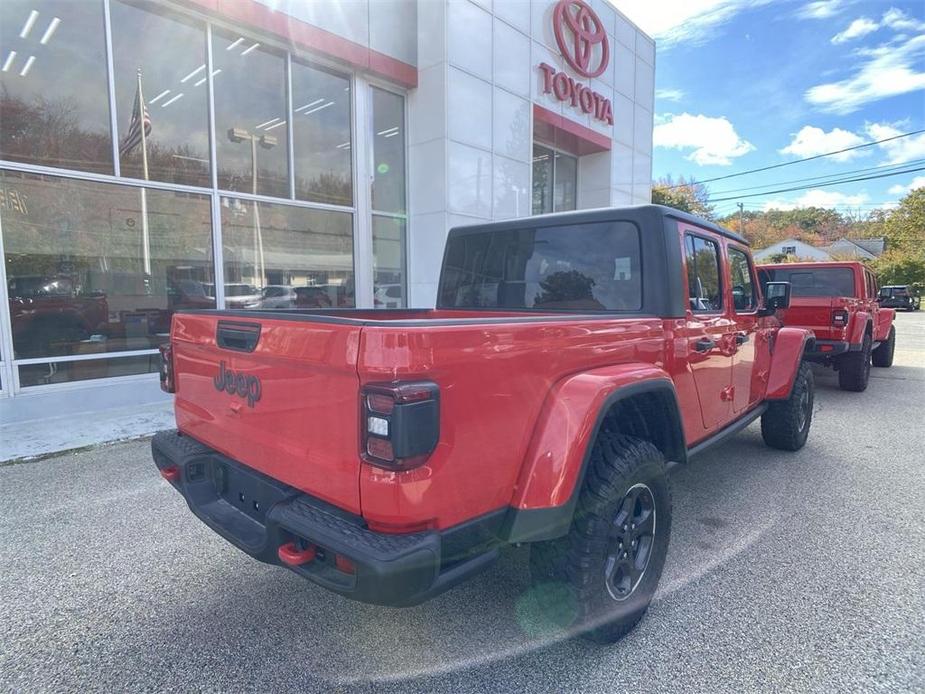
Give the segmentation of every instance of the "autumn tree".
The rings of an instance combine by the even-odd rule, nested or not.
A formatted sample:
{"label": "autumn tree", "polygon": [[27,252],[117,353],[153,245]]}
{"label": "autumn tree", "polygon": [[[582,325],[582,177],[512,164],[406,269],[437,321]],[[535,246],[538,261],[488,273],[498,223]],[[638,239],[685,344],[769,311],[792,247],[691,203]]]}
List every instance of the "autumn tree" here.
{"label": "autumn tree", "polygon": [[655,182],[652,189],[652,203],[664,205],[711,220],[715,219],[715,209],[709,202],[709,192],[706,186],[691,179],[685,179],[682,175],[676,183],[670,175]]}

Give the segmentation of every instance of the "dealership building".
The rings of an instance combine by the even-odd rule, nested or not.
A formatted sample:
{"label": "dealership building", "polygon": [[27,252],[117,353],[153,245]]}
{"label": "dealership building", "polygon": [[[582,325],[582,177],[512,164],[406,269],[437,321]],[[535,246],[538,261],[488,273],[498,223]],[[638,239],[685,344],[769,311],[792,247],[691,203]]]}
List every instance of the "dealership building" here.
{"label": "dealership building", "polygon": [[604,0],[5,0],[0,5],[0,397],[0,423],[159,401],[157,346],[167,339],[172,312],[185,308],[433,307],[446,232],[454,226],[574,209],[645,203],[650,200],[655,43]]}

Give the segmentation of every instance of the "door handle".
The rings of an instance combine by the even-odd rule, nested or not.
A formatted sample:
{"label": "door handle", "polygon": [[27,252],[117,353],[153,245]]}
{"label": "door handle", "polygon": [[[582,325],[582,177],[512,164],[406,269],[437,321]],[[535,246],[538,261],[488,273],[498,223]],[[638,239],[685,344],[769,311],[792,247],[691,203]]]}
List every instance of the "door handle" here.
{"label": "door handle", "polygon": [[747,343],[749,341],[749,337],[747,333],[735,333],[735,341],[736,345],[740,346]]}
{"label": "door handle", "polygon": [[707,352],[713,349],[717,345],[712,339],[706,338],[700,338],[694,345],[694,349],[699,352]]}

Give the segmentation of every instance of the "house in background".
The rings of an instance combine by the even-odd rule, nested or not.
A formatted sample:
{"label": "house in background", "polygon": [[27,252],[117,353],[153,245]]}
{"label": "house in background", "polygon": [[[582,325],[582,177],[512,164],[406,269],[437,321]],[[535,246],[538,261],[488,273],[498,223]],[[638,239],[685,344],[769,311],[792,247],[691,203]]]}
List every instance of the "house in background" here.
{"label": "house in background", "polygon": [[822,248],[835,258],[855,258],[861,260],[872,260],[880,256],[885,251],[885,239],[881,237],[880,238],[860,239],[853,239],[843,238],[838,240],[832,244]]}
{"label": "house in background", "polygon": [[885,238],[855,239],[842,238],[827,246],[817,247],[794,238],[787,239],[755,252],[754,256],[757,261],[763,262],[770,261],[776,256],[790,256],[801,259],[828,261],[843,259],[872,260],[880,256],[885,251]]}
{"label": "house in background", "polygon": [[833,259],[829,253],[822,249],[796,239],[790,238],[755,252],[754,255],[755,260],[761,262],[769,262],[776,256],[791,256],[802,259],[807,259],[825,261],[829,261]]}

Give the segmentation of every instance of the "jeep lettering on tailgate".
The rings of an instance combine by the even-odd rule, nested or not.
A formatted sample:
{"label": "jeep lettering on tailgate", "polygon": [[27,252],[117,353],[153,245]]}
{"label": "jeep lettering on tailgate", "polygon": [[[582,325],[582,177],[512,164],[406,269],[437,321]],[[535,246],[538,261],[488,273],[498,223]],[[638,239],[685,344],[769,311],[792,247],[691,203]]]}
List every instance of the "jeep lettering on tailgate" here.
{"label": "jeep lettering on tailgate", "polygon": [[256,402],[260,400],[261,394],[261,383],[259,377],[227,369],[224,361],[221,361],[219,373],[213,378],[213,384],[217,391],[225,391],[230,394],[246,398],[248,406],[253,408]]}

